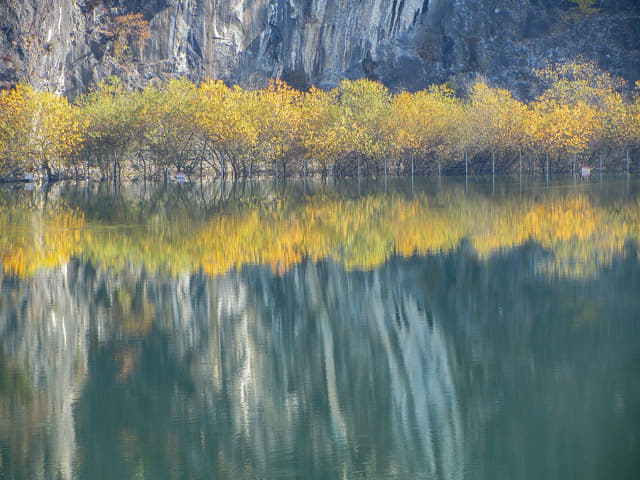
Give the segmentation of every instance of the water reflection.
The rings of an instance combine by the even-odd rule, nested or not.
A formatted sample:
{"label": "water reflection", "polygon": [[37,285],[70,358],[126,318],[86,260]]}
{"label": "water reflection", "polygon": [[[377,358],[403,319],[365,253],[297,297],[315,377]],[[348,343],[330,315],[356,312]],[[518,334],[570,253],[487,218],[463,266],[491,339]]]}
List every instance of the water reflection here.
{"label": "water reflection", "polygon": [[637,325],[639,270],[635,254],[595,281],[542,281],[526,264],[535,251],[519,251],[485,264],[466,246],[449,255],[407,260],[396,258],[371,272],[347,272],[338,263],[304,261],[280,277],[263,267],[249,267],[216,279],[199,274],[176,277],[156,276],[136,267],[117,274],[80,262],[24,281],[4,280],[0,294],[3,383],[0,430],[3,475],[12,478],[253,478],[345,477],[350,478],[540,478],[565,472],[592,479],[616,471],[620,479],[637,470],[639,457],[632,455],[640,387],[634,362],[640,345]]}
{"label": "water reflection", "polygon": [[[302,258],[279,272],[268,265],[246,265],[214,277],[203,270],[165,271],[133,261],[118,263],[86,254],[87,240],[80,237],[63,257],[26,275],[0,274],[0,477],[21,479],[172,478],[635,478],[640,471],[636,427],[640,422],[640,384],[638,372],[640,270],[635,242],[625,241],[595,273],[579,276],[541,274],[540,266],[550,254],[543,244],[529,241],[479,254],[477,237],[463,238],[444,252],[404,257],[391,253],[381,265],[366,270],[349,268],[332,258]],[[106,229],[109,224],[131,225],[144,214],[154,242],[180,233],[167,230],[181,220],[185,232],[199,231],[202,211],[165,223],[160,219],[183,201],[193,206],[192,189],[172,195],[165,190],[153,197],[112,195],[112,203],[60,192],[65,209],[105,245],[127,246],[145,239],[131,227]],[[68,219],[65,229],[23,228],[21,235],[51,244],[82,228]],[[226,208],[216,202],[198,207],[210,212]],[[50,209],[38,196],[38,208]]]}
{"label": "water reflection", "polygon": [[467,194],[464,184],[452,184],[441,193],[435,193],[435,184],[425,184],[418,194],[401,182],[383,194],[371,186],[358,196],[346,185],[311,184],[306,194],[297,184],[279,191],[264,183],[238,185],[224,188],[219,184],[160,187],[133,186],[111,192],[111,186],[61,186],[33,194],[0,194],[0,262],[5,273],[25,277],[45,267],[62,265],[77,256],[102,267],[120,270],[131,264],[144,265],[149,271],[182,274],[199,271],[216,276],[247,264],[269,265],[273,271],[283,273],[306,257],[315,260],[333,259],[349,269],[370,269],[382,265],[394,254],[409,256],[452,251],[467,240],[482,258],[532,242],[541,245],[546,255],[535,260],[540,273],[581,278],[596,276],[601,269],[609,267],[614,257],[623,253],[626,242],[640,242],[640,202],[637,196],[625,195],[617,181],[611,181],[604,192],[601,185],[587,184],[547,188],[535,183],[522,193],[520,184],[505,183],[495,192],[488,185],[478,184]]}

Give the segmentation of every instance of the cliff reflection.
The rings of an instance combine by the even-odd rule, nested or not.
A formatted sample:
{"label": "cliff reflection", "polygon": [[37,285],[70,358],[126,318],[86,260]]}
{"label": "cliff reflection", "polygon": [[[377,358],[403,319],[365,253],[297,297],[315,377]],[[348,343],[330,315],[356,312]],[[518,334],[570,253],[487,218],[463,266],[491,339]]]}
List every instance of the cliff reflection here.
{"label": "cliff reflection", "polygon": [[[637,253],[633,250],[612,260],[612,267],[591,281],[538,277],[533,259],[543,255],[543,249],[532,245],[485,261],[465,243],[451,254],[403,259],[394,257],[377,270],[349,272],[336,262],[303,260],[283,275],[274,275],[268,267],[247,267],[215,278],[199,273],[177,276],[152,274],[138,266],[116,273],[79,261],[24,280],[5,277],[0,285],[0,341],[4,370],[15,372],[2,390],[0,420],[1,473],[8,478],[259,478],[267,477],[506,478],[533,457],[544,477],[550,459],[575,447],[595,459],[600,451],[618,460],[622,473],[634,462],[627,453],[638,417],[631,407],[638,398],[636,387],[625,380],[639,346],[631,312],[640,311]],[[548,444],[542,436],[532,449],[530,432],[559,426],[568,443]],[[610,418],[610,425],[584,435],[584,417]],[[578,469],[582,479],[602,470],[586,464]],[[515,453],[504,460],[505,445],[513,446]],[[563,401],[545,401],[559,394]]]}
{"label": "cliff reflection", "polygon": [[459,478],[464,455],[463,426],[456,394],[456,367],[447,335],[409,291],[388,287],[390,271],[348,275],[339,265],[304,262],[282,278],[262,269],[250,269],[215,280],[199,275],[167,279],[148,277],[143,270],[131,270],[117,276],[75,262],[50,276],[2,286],[2,350],[14,364],[29,365],[25,375],[36,397],[30,402],[8,400],[2,403],[4,454],[3,471],[16,478],[95,478],[95,472],[110,472],[104,478],[127,478],[141,467],[149,478],[200,476],[214,471],[232,478],[262,476],[274,471],[297,477],[302,464],[309,474],[363,476],[375,472],[397,477],[415,471],[428,475],[443,472],[446,478]]}
{"label": "cliff reflection", "polygon": [[439,194],[365,191],[361,196],[326,190],[279,193],[256,183],[250,191],[186,188],[110,191],[62,187],[49,191],[0,194],[0,477],[21,479],[72,478],[261,478],[265,477],[518,478],[523,470],[542,478],[574,476],[578,478],[633,477],[640,467],[632,452],[640,398],[636,363],[640,337],[635,319],[640,311],[638,253],[640,216],[637,197],[586,188],[487,193],[453,186]]}
{"label": "cliff reflection", "polygon": [[76,274],[69,275],[69,268],[65,266],[24,282],[5,278],[0,281],[0,376],[14,381],[0,383],[0,446],[3,456],[0,472],[4,478],[18,478],[41,479],[60,478],[65,480],[73,478],[73,463],[76,452],[76,437],[72,410],[86,379],[88,356],[87,333],[91,320],[90,303],[85,301],[90,291]]}
{"label": "cliff reflection", "polygon": [[[76,413],[80,438],[92,439],[81,444],[82,470],[88,478],[94,469],[113,471],[114,478],[126,476],[144,463],[144,472],[152,478],[163,477],[163,472],[172,471],[196,477],[212,472],[228,478],[264,477],[273,472],[292,477],[303,475],[364,477],[374,473],[402,477],[412,472],[427,475],[443,472],[446,478],[459,478],[464,460],[463,426],[456,394],[456,366],[450,357],[452,346],[441,326],[428,317],[416,298],[402,288],[387,288],[388,272],[349,275],[338,265],[303,262],[282,278],[258,267],[213,280],[199,275],[158,282],[149,288],[157,314],[143,342],[130,335],[116,335],[101,343],[94,356],[94,372],[87,383]],[[91,407],[102,404],[102,415],[96,416]],[[120,467],[112,465],[112,458],[125,458]]]}

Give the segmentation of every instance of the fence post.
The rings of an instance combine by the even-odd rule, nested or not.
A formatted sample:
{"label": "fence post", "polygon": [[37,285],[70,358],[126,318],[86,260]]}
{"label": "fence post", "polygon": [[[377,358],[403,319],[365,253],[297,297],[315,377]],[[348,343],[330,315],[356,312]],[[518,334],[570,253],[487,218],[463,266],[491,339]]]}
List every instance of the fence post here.
{"label": "fence post", "polygon": [[603,156],[602,152],[600,152],[599,161],[600,183],[604,182],[603,181]]}
{"label": "fence post", "polygon": [[465,154],[465,191],[468,192],[468,155],[466,151]]}
{"label": "fence post", "polygon": [[548,187],[549,181],[549,165],[548,152],[545,152],[546,173],[546,183]]}
{"label": "fence post", "polygon": [[629,149],[627,149],[626,152],[626,172],[627,176],[629,176],[630,170],[629,151]]}

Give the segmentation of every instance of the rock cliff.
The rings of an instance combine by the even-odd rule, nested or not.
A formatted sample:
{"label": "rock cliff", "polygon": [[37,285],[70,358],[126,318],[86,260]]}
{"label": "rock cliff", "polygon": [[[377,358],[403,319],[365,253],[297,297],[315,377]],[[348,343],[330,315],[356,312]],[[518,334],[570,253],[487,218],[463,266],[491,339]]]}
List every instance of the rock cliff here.
{"label": "rock cliff", "polygon": [[[21,80],[72,95],[103,77],[115,74],[138,86],[155,79],[182,75],[197,81],[210,76],[246,86],[262,86],[270,77],[279,77],[302,89],[313,84],[325,87],[336,85],[342,78],[375,78],[395,89],[420,89],[431,83],[452,80],[463,83],[480,75],[525,97],[536,93],[529,69],[540,66],[548,59],[560,61],[581,56],[595,61],[603,68],[633,81],[640,79],[640,2],[636,0],[601,0],[592,7],[579,7],[577,2],[546,0],[117,0],[4,0],[0,5],[0,85],[7,86]],[[149,24],[151,36],[148,41],[130,41],[125,50],[115,48],[113,19],[129,13],[140,13]]]}

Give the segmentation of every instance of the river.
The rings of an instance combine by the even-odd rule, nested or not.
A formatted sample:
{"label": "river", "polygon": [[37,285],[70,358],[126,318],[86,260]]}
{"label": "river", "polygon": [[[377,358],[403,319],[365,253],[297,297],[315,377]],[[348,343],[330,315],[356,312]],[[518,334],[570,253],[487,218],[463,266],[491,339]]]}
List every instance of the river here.
{"label": "river", "polygon": [[501,178],[497,180],[415,179],[285,183],[153,185],[62,184],[27,191],[21,186],[0,190],[0,478],[13,479],[409,478],[422,479],[640,479],[640,182],[622,177],[590,181]]}

